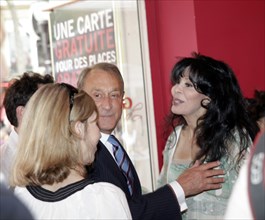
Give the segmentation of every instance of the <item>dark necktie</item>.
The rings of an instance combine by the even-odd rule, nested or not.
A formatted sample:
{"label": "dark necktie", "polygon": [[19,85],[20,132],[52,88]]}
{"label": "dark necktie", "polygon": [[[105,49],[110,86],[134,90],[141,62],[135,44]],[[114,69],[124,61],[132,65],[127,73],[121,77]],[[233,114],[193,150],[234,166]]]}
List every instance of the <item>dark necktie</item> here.
{"label": "dark necktie", "polygon": [[122,172],[126,178],[129,191],[132,196],[133,179],[134,180],[131,169],[131,166],[127,157],[123,149],[115,137],[116,136],[110,135],[108,139],[108,140],[113,146],[113,153],[117,163]]}

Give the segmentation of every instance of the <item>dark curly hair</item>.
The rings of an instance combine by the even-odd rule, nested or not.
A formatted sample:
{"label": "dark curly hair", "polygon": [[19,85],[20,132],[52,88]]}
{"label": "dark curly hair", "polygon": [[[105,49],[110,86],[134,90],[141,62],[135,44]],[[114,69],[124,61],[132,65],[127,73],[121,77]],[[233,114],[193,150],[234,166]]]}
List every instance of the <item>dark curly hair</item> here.
{"label": "dark curly hair", "polygon": [[14,127],[18,127],[18,120],[16,114],[16,110],[18,106],[25,106],[29,100],[32,95],[36,92],[40,85],[54,82],[54,78],[50,75],[49,74],[43,75],[33,72],[25,72],[24,74],[17,79],[12,80],[12,81],[11,85],[7,88],[3,103],[3,104],[5,108],[7,117],[9,121]]}
{"label": "dark curly hair", "polygon": [[[195,160],[208,161],[212,161],[219,160],[228,153],[229,143],[234,142],[235,140],[235,132],[238,132],[240,143],[240,147],[239,160],[243,155],[243,153],[246,148],[251,145],[249,138],[254,139],[258,131],[258,126],[250,117],[247,111],[246,101],[243,96],[239,85],[235,75],[231,68],[223,62],[197,53],[193,53],[193,56],[188,58],[183,58],[174,65],[171,75],[171,79],[172,85],[175,85],[183,75],[186,70],[188,70],[190,80],[193,84],[196,90],[196,91],[209,97],[211,101],[207,106],[201,103],[202,107],[207,109],[206,113],[198,119],[195,134],[198,146],[200,147],[200,151],[196,156]],[[183,116],[171,113],[169,116],[168,121],[173,128],[174,129],[176,125],[187,124]]]}

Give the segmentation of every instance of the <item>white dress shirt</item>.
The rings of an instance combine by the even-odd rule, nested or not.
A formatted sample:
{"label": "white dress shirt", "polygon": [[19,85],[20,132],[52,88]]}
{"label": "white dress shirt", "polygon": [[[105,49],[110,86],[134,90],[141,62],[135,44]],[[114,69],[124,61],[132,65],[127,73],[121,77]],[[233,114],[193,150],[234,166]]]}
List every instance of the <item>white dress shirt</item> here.
{"label": "white dress shirt", "polygon": [[18,143],[18,134],[14,129],[13,126],[10,134],[6,142],[0,147],[1,165],[1,171],[3,175],[3,181],[8,185],[9,185],[9,181],[11,170],[12,162],[13,162],[17,147]]}

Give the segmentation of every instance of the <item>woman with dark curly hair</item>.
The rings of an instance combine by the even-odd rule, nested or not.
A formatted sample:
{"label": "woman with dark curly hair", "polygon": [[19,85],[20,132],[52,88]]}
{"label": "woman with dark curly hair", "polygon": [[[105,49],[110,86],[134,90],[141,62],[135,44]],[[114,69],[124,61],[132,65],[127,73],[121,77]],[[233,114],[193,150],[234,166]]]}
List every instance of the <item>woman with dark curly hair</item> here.
{"label": "woman with dark curly hair", "polygon": [[234,183],[237,178],[239,169],[258,130],[257,126],[249,116],[247,112],[245,100],[243,96],[235,75],[230,67],[225,63],[206,56],[194,53],[192,57],[184,58],[175,64],[171,74],[172,90],[171,88],[172,99],[171,114],[168,121],[173,129],[168,139],[163,153],[164,161],[158,182],[159,187],[175,179],[184,171],[197,161],[201,163],[219,160],[221,163],[220,167],[226,171],[225,178],[225,182],[221,189],[204,192],[196,196],[187,199],[188,211],[182,214],[183,219],[222,219],[225,212],[227,201],[230,195]]}

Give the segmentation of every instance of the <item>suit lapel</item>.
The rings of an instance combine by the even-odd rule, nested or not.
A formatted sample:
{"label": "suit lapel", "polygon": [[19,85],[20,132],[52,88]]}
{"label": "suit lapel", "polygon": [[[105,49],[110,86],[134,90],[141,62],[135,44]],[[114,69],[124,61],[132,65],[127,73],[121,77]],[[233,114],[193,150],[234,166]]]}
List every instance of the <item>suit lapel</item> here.
{"label": "suit lapel", "polygon": [[[114,159],[105,146],[101,141],[99,141],[98,146],[98,151],[97,149],[95,160],[91,167],[92,168],[88,171],[89,173],[90,178],[92,178],[96,181],[101,181],[113,183],[115,185],[119,187],[123,190],[126,195],[126,197],[130,198],[131,196],[129,192],[128,187],[126,181],[126,179],[117,165]],[[134,189],[133,194],[132,196],[141,194],[141,187],[139,179],[136,171],[133,165],[133,164],[132,165],[132,171],[134,178]],[[125,150],[126,157],[127,156],[128,158],[128,156]],[[132,162],[131,161],[129,157],[129,162],[132,163]]]}

